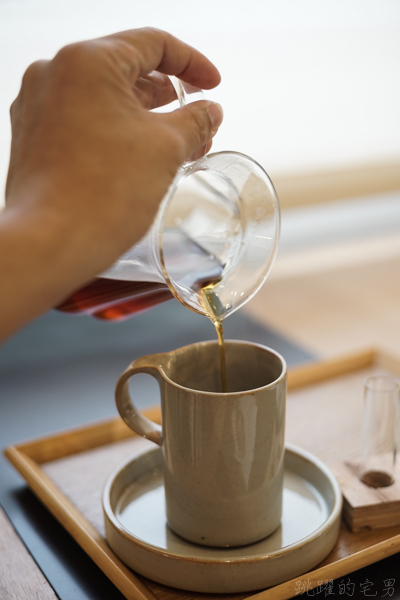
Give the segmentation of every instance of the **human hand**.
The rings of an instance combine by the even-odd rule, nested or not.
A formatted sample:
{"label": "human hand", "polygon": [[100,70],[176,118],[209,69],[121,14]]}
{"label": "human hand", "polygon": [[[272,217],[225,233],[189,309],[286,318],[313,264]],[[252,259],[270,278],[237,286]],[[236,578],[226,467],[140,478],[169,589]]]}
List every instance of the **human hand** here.
{"label": "human hand", "polygon": [[167,33],[151,29],[129,31],[65,47],[50,61],[39,61],[30,66],[25,74],[20,92],[11,109],[13,137],[6,193],[7,210],[13,209],[21,219],[28,219],[50,234],[53,230],[69,257],[70,268],[64,269],[64,282],[70,286],[78,286],[111,265],[121,254],[142,237],[152,223],[160,202],[167,191],[180,165],[187,159],[199,157],[210,148],[212,138],[222,121],[220,105],[205,101],[192,104],[171,113],[152,113],[148,110],[168,103],[176,97],[167,75],[175,75],[191,85],[206,89],[214,88],[220,81],[218,70],[202,54]]}
{"label": "human hand", "polygon": [[160,203],[182,163],[191,157],[196,159],[207,151],[222,120],[222,111],[219,105],[206,101],[196,102],[170,113],[153,113],[148,110],[168,103],[176,97],[167,75],[174,75],[195,87],[210,89],[219,83],[220,75],[210,61],[199,52],[165,32],[151,29],[129,31],[65,47],[50,61],[39,61],[30,66],[24,76],[20,92],[11,109],[12,139],[10,163],[6,189],[6,207],[0,214],[0,279],[3,283],[0,295],[0,341],[30,319],[61,303],[65,298],[107,268],[125,251],[140,239],[151,225]]}

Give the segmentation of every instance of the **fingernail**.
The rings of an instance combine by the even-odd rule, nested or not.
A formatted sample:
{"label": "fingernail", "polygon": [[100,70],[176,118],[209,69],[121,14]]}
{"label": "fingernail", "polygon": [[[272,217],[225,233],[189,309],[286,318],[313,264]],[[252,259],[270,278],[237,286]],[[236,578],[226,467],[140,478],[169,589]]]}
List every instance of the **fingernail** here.
{"label": "fingernail", "polygon": [[209,104],[208,111],[211,123],[212,134],[214,134],[217,130],[221,124],[223,119],[223,110],[220,104],[216,103]]}

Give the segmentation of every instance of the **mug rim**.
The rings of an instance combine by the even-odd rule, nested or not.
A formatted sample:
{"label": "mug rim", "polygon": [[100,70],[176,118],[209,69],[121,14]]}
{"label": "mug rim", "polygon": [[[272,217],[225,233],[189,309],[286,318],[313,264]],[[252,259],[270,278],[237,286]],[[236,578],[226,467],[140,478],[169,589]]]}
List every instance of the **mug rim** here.
{"label": "mug rim", "polygon": [[[187,391],[200,393],[206,396],[218,396],[222,397],[231,396],[239,396],[267,389],[271,389],[283,381],[287,375],[287,365],[286,361],[282,355],[274,349],[259,343],[244,340],[228,339],[224,341],[226,345],[233,344],[256,347],[273,355],[280,360],[282,366],[282,370],[278,378],[266,385],[255,388],[233,392],[224,392],[199,390],[182,385],[172,380],[165,371],[162,365],[158,367],[166,381],[176,388]],[[218,346],[218,341],[214,340],[206,340],[186,345],[168,352],[162,353],[164,355],[173,354],[195,346],[207,346],[209,345]]]}

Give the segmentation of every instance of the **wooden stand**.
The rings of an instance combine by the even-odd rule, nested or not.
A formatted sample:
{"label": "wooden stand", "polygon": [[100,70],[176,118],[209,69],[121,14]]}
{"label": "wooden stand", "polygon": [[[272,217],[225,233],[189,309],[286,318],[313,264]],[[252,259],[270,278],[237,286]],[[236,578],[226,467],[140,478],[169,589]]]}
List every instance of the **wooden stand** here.
{"label": "wooden stand", "polygon": [[346,461],[334,466],[332,470],[337,478],[343,494],[343,517],[352,531],[357,532],[365,528],[374,529],[400,525],[400,468],[397,464],[394,483],[388,487],[373,488],[366,485],[359,479],[359,467],[356,461]]}

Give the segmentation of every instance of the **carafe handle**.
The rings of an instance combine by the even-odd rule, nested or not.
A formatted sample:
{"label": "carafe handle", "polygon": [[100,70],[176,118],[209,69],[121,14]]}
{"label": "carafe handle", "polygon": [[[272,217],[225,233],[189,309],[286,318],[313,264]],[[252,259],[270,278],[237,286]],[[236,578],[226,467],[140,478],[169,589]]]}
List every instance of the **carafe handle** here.
{"label": "carafe handle", "polygon": [[182,107],[190,103],[205,99],[204,93],[202,89],[195,87],[181,80],[175,76],[168,76],[175,90],[180,107]]}

